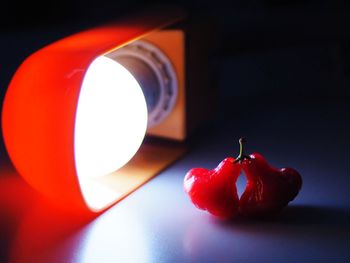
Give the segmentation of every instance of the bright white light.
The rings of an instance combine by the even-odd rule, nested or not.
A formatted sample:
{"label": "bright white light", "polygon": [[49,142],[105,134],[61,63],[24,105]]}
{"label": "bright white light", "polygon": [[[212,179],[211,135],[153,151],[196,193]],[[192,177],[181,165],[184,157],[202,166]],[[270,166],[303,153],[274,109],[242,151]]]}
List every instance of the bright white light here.
{"label": "bright white light", "polygon": [[141,88],[135,78],[121,65],[115,61],[106,57],[102,56],[97,58],[92,62],[87,71],[80,92],[76,115],[74,138],[75,161],[78,177],[81,184],[82,191],[87,203],[95,202],[95,204],[89,204],[97,209],[104,205],[89,195],[90,191],[83,187],[88,179],[93,177],[106,175],[117,170],[127,163],[135,154],[139,148],[145,135],[147,124],[147,108],[144,96]]}

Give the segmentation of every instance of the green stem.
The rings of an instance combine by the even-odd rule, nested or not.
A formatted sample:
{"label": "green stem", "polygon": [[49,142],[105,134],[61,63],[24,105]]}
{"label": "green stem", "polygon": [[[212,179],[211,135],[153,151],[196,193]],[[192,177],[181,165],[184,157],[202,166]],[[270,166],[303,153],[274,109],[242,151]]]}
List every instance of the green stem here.
{"label": "green stem", "polygon": [[239,141],[240,148],[239,153],[238,159],[239,157],[240,159],[243,155],[243,144],[245,141],[245,139],[244,138],[240,138]]}
{"label": "green stem", "polygon": [[239,139],[239,143],[240,147],[239,154],[236,159],[235,162],[235,163],[239,162],[239,164],[240,162],[241,164],[244,159],[252,159],[249,156],[245,155],[243,149],[243,144],[247,141],[243,137]]}

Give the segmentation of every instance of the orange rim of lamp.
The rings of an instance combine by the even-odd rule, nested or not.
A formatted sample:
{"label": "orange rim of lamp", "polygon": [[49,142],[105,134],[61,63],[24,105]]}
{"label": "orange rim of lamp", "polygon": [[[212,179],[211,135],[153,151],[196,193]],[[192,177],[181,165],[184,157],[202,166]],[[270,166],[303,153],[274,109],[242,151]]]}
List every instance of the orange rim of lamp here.
{"label": "orange rim of lamp", "polygon": [[174,8],[158,9],[122,20],[117,23],[91,29],[69,36],[51,44],[34,53],[25,60],[17,70],[10,83],[4,100],[2,116],[2,125],[5,144],[10,157],[20,175],[33,187],[39,191],[57,200],[68,208],[85,210],[90,213],[98,213],[110,207],[113,202],[94,210],[87,204],[80,187],[78,177],[75,156],[74,135],[78,101],[85,76],[90,65],[98,58],[133,41],[142,37],[151,32],[172,24],[184,18],[184,11]]}

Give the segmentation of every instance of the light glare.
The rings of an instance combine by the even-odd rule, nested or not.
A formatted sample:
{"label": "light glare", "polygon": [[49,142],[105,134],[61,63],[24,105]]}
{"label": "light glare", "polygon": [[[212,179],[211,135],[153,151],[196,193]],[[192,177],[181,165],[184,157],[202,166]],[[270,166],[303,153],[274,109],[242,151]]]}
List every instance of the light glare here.
{"label": "light glare", "polygon": [[102,207],[105,202],[112,201],[113,195],[109,194],[107,200],[101,196],[104,200],[103,202],[96,200],[97,195],[90,196],[89,187],[85,189],[86,181],[94,177],[106,175],[117,170],[126,164],[135,154],[139,148],[145,135],[147,124],[147,109],[146,102],[141,87],[133,76],[122,65],[111,59],[101,55],[92,62],[87,71],[80,92],[76,116],[74,137],[75,157],[76,168],[82,191],[88,205],[96,209]]}

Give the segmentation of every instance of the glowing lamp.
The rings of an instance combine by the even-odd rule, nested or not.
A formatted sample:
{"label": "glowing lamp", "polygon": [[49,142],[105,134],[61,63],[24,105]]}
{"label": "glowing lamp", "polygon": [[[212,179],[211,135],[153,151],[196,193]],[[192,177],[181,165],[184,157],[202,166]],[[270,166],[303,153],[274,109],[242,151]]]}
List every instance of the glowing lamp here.
{"label": "glowing lamp", "polygon": [[94,186],[91,182],[91,178],[107,175],[117,170],[126,164],[135,154],[139,148],[142,142],[146,132],[147,122],[147,108],[145,98],[142,92],[140,85],[130,72],[126,70],[123,66],[109,58],[102,56],[95,59],[90,65],[86,72],[81,88],[77,105],[74,132],[74,153],[76,170],[80,186],[84,199],[91,208],[98,210],[104,207],[106,203],[112,202],[116,195],[111,191],[108,195],[105,191],[100,193],[96,192]]}
{"label": "glowing lamp", "polygon": [[[203,69],[204,57],[197,46],[184,44],[191,37],[184,30],[175,28],[167,29],[163,28],[183,19],[183,11],[173,7],[154,10],[121,20],[117,23],[84,31],[60,40],[45,47],[28,57],[17,70],[11,81],[4,100],[2,115],[2,125],[5,144],[12,162],[22,177],[33,187],[68,208],[84,210],[90,214],[102,211],[121,199],[151,178],[184,153],[184,148],[180,142],[185,140],[190,130],[202,119],[207,117],[206,111],[208,103],[205,98],[213,98],[206,88],[208,72]],[[185,56],[187,66],[191,71],[192,81],[185,80]],[[191,89],[184,90],[187,82],[191,84]],[[162,141],[148,138],[161,137]],[[172,139],[166,142],[162,139]],[[197,61],[196,65],[190,61]]]}

